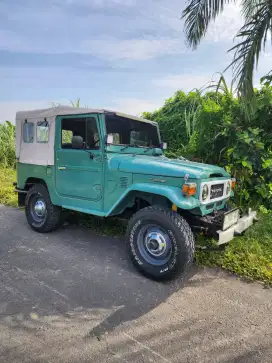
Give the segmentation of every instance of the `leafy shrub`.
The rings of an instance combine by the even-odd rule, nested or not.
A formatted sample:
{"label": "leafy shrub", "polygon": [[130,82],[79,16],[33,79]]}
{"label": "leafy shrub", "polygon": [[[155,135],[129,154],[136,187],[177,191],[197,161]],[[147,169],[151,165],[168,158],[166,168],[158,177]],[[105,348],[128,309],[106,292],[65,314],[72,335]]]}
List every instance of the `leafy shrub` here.
{"label": "leafy shrub", "polygon": [[3,204],[11,206],[17,206],[17,195],[14,191],[14,189],[13,182],[16,181],[16,173],[14,169],[8,168],[0,168],[0,204]]}
{"label": "leafy shrub", "polygon": [[7,120],[4,124],[0,124],[0,165],[6,167],[15,167],[15,127],[8,121]]}
{"label": "leafy shrub", "polygon": [[249,119],[245,113],[243,105],[227,90],[223,93],[209,92],[201,96],[199,92],[191,92],[186,94],[180,91],[176,92],[174,96],[166,101],[164,105],[153,113],[144,113],[144,116],[159,123],[163,139],[170,146],[167,155],[172,156],[183,156],[189,159],[219,165],[225,168],[232,176],[236,177],[238,184],[235,195],[235,202],[242,208],[249,206],[263,205],[272,210],[272,87],[266,85],[256,92],[257,107],[255,113]]}

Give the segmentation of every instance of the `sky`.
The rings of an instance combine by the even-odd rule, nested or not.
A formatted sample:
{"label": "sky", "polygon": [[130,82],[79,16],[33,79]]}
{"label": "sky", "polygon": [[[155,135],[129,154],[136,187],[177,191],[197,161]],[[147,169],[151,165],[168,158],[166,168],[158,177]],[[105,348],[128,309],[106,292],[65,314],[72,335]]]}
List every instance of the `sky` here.
{"label": "sky", "polygon": [[[187,92],[197,87],[201,87],[215,77],[215,73],[223,71],[231,60],[231,54],[226,52],[233,45],[233,38],[242,23],[238,4],[230,4],[225,11],[210,27],[207,35],[197,50],[193,51],[187,47],[183,31],[183,22],[180,18],[182,11],[185,7],[185,1],[180,0],[0,0],[0,122],[7,120],[14,121],[16,111],[21,110],[50,107],[53,103],[68,104],[70,100],[81,99],[81,105],[93,108],[107,108],[137,115],[144,111],[152,111],[162,105],[165,99],[171,97],[176,90],[181,89]],[[261,59],[256,77],[257,84],[259,76],[270,70],[272,61],[272,53],[267,52]]]}

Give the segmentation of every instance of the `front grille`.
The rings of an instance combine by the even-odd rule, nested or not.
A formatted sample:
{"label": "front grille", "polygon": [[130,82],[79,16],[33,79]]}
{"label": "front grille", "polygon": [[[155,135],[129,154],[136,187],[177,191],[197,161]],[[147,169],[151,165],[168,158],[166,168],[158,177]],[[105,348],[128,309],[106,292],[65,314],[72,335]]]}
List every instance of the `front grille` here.
{"label": "front grille", "polygon": [[224,184],[216,184],[218,185],[213,185],[211,186],[210,199],[215,199],[220,197],[223,196],[224,190]]}

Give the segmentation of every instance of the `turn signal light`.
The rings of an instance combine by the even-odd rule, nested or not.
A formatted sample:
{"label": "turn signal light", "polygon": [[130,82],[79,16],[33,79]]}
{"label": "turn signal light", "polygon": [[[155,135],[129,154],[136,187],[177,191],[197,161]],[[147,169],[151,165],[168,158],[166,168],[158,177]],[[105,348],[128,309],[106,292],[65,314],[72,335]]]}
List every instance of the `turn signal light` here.
{"label": "turn signal light", "polygon": [[184,195],[188,196],[192,196],[196,194],[197,192],[197,187],[196,183],[185,183],[182,187],[182,191]]}
{"label": "turn signal light", "polygon": [[236,180],[234,177],[232,180],[232,189],[234,189],[236,185]]}

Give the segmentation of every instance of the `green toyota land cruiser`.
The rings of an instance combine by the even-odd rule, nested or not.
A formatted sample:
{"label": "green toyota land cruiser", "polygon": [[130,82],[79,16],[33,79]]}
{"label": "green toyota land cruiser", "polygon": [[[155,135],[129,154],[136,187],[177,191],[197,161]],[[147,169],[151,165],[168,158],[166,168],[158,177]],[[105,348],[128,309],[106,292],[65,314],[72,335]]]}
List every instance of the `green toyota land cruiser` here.
{"label": "green toyota land cruiser", "polygon": [[251,225],[256,217],[255,211],[241,217],[239,209],[230,210],[227,203],[233,192],[235,182],[225,170],[220,167],[193,162],[183,159],[169,159],[162,154],[166,146],[161,140],[157,123],[144,119],[106,110],[64,107],[60,106],[54,108],[16,113],[16,142],[17,176],[16,190],[18,194],[19,205],[24,205],[27,220],[31,228],[38,232],[49,232],[60,226],[65,211],[72,210],[102,217],[123,216],[130,218],[127,229],[127,249],[134,264],[141,272],[154,279],[168,279],[178,274],[183,274],[193,258],[195,248],[193,231],[212,235],[221,244],[230,241],[236,234],[240,234]]}

